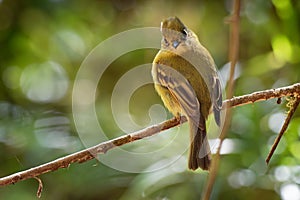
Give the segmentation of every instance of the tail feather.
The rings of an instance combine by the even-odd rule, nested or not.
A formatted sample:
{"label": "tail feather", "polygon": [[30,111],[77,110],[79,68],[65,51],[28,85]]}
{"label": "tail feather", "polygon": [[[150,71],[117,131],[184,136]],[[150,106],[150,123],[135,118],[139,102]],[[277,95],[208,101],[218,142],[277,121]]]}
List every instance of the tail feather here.
{"label": "tail feather", "polygon": [[199,167],[204,170],[209,170],[211,162],[210,148],[208,142],[206,131],[205,121],[203,117],[201,117],[199,125],[197,126],[192,122],[190,122],[190,132],[191,142],[189,158],[189,163],[188,165],[189,169],[194,170],[198,169]]}

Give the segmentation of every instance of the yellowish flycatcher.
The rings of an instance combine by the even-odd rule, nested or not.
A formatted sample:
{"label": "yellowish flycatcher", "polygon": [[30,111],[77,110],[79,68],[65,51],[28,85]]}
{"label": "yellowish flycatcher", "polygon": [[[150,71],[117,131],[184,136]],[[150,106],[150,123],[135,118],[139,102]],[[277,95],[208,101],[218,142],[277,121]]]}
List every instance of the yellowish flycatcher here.
{"label": "yellowish flycatcher", "polygon": [[190,128],[190,136],[191,142],[188,167],[193,170],[200,168],[207,170],[209,169],[211,160],[210,149],[208,142],[206,130],[206,122],[212,106],[216,122],[220,127],[220,112],[222,104],[222,97],[219,79],[216,70],[215,64],[210,54],[200,43],[196,35],[189,29],[176,17],[171,17],[161,21],[161,30],[162,34],[161,49],[156,56],[153,62],[152,70],[152,74],[156,90],[161,97],[164,104],[173,115],[178,118],[182,115],[186,116],[188,120]]}

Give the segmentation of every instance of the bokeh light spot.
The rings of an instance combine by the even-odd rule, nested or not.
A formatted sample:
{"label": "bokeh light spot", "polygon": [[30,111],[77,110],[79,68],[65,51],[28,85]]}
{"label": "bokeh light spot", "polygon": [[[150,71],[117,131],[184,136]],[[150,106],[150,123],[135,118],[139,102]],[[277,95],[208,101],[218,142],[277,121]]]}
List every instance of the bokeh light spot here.
{"label": "bokeh light spot", "polygon": [[290,179],[291,173],[290,169],[286,166],[278,166],[280,167],[276,167],[274,173],[276,180],[280,181],[281,182],[286,181]]}
{"label": "bokeh light spot", "polygon": [[272,41],[272,46],[275,57],[277,59],[280,61],[282,61],[287,62],[292,60],[293,49],[291,43],[288,38],[284,35],[278,35],[274,37]]}
{"label": "bokeh light spot", "polygon": [[298,185],[294,184],[287,184],[282,186],[281,185],[280,192],[281,196],[283,200],[300,200],[300,190]]}
{"label": "bokeh light spot", "polygon": [[235,171],[229,176],[227,180],[228,180],[229,184],[234,188],[238,188],[246,186],[248,186],[252,185],[255,181],[256,177],[254,172],[252,170],[246,169],[241,169],[243,170]]}
{"label": "bokeh light spot", "polygon": [[284,122],[286,116],[284,115],[286,114],[280,113],[276,113],[271,115],[268,121],[268,125],[271,130],[276,133],[280,133],[279,132]]}
{"label": "bokeh light spot", "polygon": [[68,88],[68,78],[66,73],[62,66],[54,62],[50,61],[45,63],[37,64],[33,64],[26,67],[23,71],[21,76],[20,85],[23,92],[31,101],[45,103],[58,101],[60,99],[65,95]]}
{"label": "bokeh light spot", "polygon": [[246,3],[245,10],[246,16],[247,16],[249,20],[255,24],[262,24],[267,22],[269,18],[266,11],[269,7],[268,2],[266,4],[258,3],[254,1],[249,1]]}
{"label": "bokeh light spot", "polygon": [[79,56],[83,56],[86,49],[86,48],[85,44],[83,40],[79,35],[74,32],[70,30],[60,30],[62,31],[58,31],[55,35],[55,38],[57,42],[58,46],[59,44],[60,46],[63,51],[69,53],[67,54],[73,58],[77,58]]}

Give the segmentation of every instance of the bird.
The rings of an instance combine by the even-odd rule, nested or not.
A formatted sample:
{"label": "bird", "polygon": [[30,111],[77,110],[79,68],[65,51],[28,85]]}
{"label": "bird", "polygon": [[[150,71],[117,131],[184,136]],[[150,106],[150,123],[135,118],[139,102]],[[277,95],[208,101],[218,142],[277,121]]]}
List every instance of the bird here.
{"label": "bird", "polygon": [[166,108],[179,120],[181,116],[186,116],[189,124],[190,132],[190,147],[188,163],[188,169],[195,170],[199,168],[205,170],[209,170],[211,165],[211,154],[207,136],[206,123],[209,113],[213,111],[216,124],[220,127],[221,119],[220,114],[222,106],[222,94],[220,82],[214,61],[208,50],[200,43],[196,34],[186,26],[183,23],[178,17],[170,17],[163,20],[160,28],[162,36],[161,44],[161,48],[153,60],[151,73],[153,78],[154,88],[161,98]]}

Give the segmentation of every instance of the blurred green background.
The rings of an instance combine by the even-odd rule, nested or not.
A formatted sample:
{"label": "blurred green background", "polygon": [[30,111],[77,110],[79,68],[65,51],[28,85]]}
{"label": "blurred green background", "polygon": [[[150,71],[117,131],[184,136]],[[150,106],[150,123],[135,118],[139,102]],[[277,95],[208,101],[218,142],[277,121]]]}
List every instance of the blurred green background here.
{"label": "blurred green background", "polygon": [[[233,1],[153,1],[115,0],[111,1],[81,0],[0,0],[0,159],[0,177],[33,167],[84,148],[77,134],[72,115],[72,87],[78,69],[88,53],[103,40],[120,32],[134,28],[154,26],[158,27],[163,18],[176,15],[190,28],[197,33],[203,45],[209,49],[225,81],[228,72],[229,26],[226,22],[231,11]],[[300,199],[300,116],[298,110],[268,167],[264,160],[283,122],[287,109],[284,102],[278,106],[274,100],[239,107],[234,109],[231,127],[226,140],[219,172],[211,199]],[[239,63],[237,67],[235,96],[261,90],[289,85],[298,82],[300,77],[300,0],[255,0],[241,2],[240,40]],[[41,199],[199,199],[208,174],[200,170],[193,172],[187,170],[186,153],[183,160],[156,172],[139,174],[120,172],[104,165],[95,160],[80,164],[71,165],[68,169],[63,169],[40,176],[45,186]],[[145,49],[126,54],[114,62],[105,72],[99,83],[99,94],[96,104],[98,119],[110,139],[124,134],[115,123],[110,106],[110,99],[114,86],[122,75],[136,66],[145,63],[151,63],[157,51],[156,49]],[[149,122],[148,109],[154,104],[162,104],[152,85],[148,84],[138,89],[131,98],[129,110],[135,122],[145,127]],[[12,185],[0,188],[0,199],[36,199],[37,181],[32,179]],[[151,141],[125,145],[129,148],[144,145],[146,149],[152,149]],[[165,134],[172,135],[172,130]],[[182,132],[186,132],[185,124]],[[182,134],[186,139],[188,134]]]}

